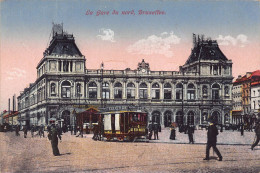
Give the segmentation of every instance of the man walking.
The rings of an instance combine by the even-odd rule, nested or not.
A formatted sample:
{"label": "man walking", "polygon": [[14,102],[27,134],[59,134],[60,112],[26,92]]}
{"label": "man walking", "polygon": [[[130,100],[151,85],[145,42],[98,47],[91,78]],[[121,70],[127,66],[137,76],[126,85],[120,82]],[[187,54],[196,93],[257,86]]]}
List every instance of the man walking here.
{"label": "man walking", "polygon": [[53,153],[54,156],[59,156],[60,154],[58,147],[58,137],[61,141],[61,137],[60,134],[56,128],[55,125],[53,125],[51,131],[49,133],[51,134],[48,134],[48,138],[52,141],[51,142]]}
{"label": "man walking", "polygon": [[260,140],[260,120],[259,118],[258,122],[255,127],[255,131],[256,135],[255,140],[251,147],[251,150],[253,150],[255,146],[257,146]]}
{"label": "man walking", "polygon": [[214,151],[215,151],[219,158],[219,161],[222,161],[222,156],[216,146],[217,140],[218,130],[216,126],[214,121],[212,120],[208,128],[207,137],[206,155],[206,157],[202,160],[209,160],[209,152],[211,147],[212,147]]}
{"label": "man walking", "polygon": [[192,144],[190,143],[194,144],[193,136],[194,130],[195,129],[191,126],[188,126],[188,131],[189,143]]}
{"label": "man walking", "polygon": [[154,129],[153,127],[154,131],[154,140],[158,140],[159,138],[158,139],[159,126],[156,122],[154,125]]}

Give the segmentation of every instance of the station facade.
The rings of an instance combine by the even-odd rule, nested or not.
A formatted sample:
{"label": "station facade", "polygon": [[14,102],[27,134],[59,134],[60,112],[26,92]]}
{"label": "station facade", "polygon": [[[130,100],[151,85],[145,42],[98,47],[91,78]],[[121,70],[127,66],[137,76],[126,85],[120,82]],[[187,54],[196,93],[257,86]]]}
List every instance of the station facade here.
{"label": "station facade", "polygon": [[214,116],[220,125],[230,122],[230,113],[232,109],[232,97],[231,93],[232,85],[232,61],[227,59],[218,46],[217,41],[193,35],[193,47],[190,55],[184,65],[179,67],[179,71],[153,71],[144,59],[138,63],[137,68],[133,70],[128,68],[123,70],[106,70],[102,61],[100,69],[85,69],[86,58],[81,53],[77,46],[73,35],[65,33],[61,25],[53,25],[52,38],[48,47],[44,52],[43,57],[37,65],[37,77],[36,81],[23,91],[18,97],[19,122],[23,125],[40,125],[42,124],[47,125],[52,118],[63,124],[69,124],[71,125],[75,123],[75,114],[83,111],[90,107],[103,111],[130,110],[139,110],[148,112],[149,117],[149,121],[159,122],[162,126],[168,127],[173,122],[184,124],[198,125],[206,123],[209,117]]}

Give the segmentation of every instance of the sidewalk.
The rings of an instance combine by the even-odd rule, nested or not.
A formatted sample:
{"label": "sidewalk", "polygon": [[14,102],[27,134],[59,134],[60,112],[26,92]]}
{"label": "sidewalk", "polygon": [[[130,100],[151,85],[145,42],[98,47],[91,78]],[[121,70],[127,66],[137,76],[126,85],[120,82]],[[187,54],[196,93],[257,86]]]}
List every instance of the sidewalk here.
{"label": "sidewalk", "polygon": [[[241,135],[240,131],[225,130],[222,132],[219,131],[219,135],[217,137],[217,144],[224,145],[252,145],[253,142],[255,137],[255,132],[252,132],[244,131],[244,136],[241,136]],[[164,128],[159,134],[159,140],[151,140],[148,142],[155,143],[172,143],[183,144],[187,144],[189,143],[188,134],[180,133],[179,132],[177,128],[176,133],[176,140],[171,140],[169,139],[170,135],[170,129],[168,128]],[[194,138],[195,144],[205,144],[207,141],[207,132],[204,128],[204,130],[195,130],[194,134]]]}

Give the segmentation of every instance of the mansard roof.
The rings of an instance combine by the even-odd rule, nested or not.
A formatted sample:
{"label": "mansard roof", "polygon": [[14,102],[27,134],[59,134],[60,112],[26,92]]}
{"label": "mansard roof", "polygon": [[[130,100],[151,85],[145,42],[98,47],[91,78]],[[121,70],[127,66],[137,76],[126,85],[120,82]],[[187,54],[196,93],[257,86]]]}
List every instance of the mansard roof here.
{"label": "mansard roof", "polygon": [[56,33],[54,34],[50,43],[49,47],[45,50],[44,55],[63,55],[78,56],[82,56],[82,55],[75,42],[74,36],[72,34],[68,34],[64,32],[60,33]]}
{"label": "mansard roof", "polygon": [[185,64],[185,65],[188,64],[201,60],[217,60],[226,61],[228,60],[224,54],[223,53],[218,46],[218,44],[216,40],[213,40],[209,39],[207,40],[199,40],[197,43],[195,40],[194,44],[194,48],[192,50],[191,54]]}

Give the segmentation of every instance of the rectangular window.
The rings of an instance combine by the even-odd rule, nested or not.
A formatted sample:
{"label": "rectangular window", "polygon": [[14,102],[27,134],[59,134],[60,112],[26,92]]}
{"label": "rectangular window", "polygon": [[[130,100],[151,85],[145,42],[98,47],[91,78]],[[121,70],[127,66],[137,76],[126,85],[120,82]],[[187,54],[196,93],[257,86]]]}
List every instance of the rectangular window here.
{"label": "rectangular window", "polygon": [[139,95],[140,99],[147,99],[148,97],[147,93],[147,89],[140,89],[140,94]]}
{"label": "rectangular window", "polygon": [[109,89],[103,89],[102,95],[103,97],[103,99],[109,99],[110,98],[110,94]]}
{"label": "rectangular window", "polygon": [[128,99],[133,98],[135,98],[135,89],[127,89],[127,97]]}
{"label": "rectangular window", "polygon": [[182,91],[176,91],[176,100],[178,100],[182,99]]}
{"label": "rectangular window", "polygon": [[156,89],[153,89],[152,92],[152,99],[159,99],[160,94],[160,90]]}
{"label": "rectangular window", "polygon": [[116,89],[114,90],[115,94],[114,92],[114,98],[122,98],[122,89]]}
{"label": "rectangular window", "polygon": [[164,99],[171,99],[171,96],[172,94],[170,89],[164,89]]}
{"label": "rectangular window", "polygon": [[95,88],[89,88],[89,98],[97,98],[97,89]]}

